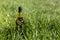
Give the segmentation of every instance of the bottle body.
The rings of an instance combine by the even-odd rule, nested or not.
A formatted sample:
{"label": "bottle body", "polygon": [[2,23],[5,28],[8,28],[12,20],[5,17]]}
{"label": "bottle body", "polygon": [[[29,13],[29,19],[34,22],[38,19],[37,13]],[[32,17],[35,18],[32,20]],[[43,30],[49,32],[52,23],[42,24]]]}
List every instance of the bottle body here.
{"label": "bottle body", "polygon": [[17,14],[17,18],[16,22],[18,25],[22,25],[24,21],[23,18],[23,14],[21,13],[19,14]]}

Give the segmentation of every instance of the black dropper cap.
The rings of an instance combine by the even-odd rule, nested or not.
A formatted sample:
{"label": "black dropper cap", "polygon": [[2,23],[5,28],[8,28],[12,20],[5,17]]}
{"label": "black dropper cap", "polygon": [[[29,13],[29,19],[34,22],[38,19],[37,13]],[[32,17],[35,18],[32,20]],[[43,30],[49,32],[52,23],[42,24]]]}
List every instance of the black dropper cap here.
{"label": "black dropper cap", "polygon": [[21,13],[22,12],[22,8],[20,7],[18,7],[18,13]]}

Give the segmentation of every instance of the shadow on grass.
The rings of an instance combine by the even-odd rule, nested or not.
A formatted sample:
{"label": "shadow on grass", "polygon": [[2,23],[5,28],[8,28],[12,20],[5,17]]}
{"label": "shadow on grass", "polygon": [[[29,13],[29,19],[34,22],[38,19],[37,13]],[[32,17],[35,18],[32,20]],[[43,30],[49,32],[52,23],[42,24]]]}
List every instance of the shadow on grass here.
{"label": "shadow on grass", "polygon": [[[4,28],[4,30],[0,31],[0,35],[2,36],[0,38],[1,38],[1,40],[3,39],[3,40],[20,40],[25,38],[23,38],[24,35],[23,34],[21,35],[22,32],[21,32],[22,30],[19,29],[19,30],[16,30],[15,28],[12,27],[12,28]],[[25,34],[25,33],[24,34]],[[26,36],[26,35],[25,36]]]}
{"label": "shadow on grass", "polygon": [[[15,27],[10,27],[10,28],[9,27],[8,28],[6,27],[6,28],[3,28],[3,30],[2,31],[0,30],[0,38],[1,40],[22,40],[23,39],[23,40],[29,39],[29,37],[31,37],[33,33],[32,32],[32,30],[28,26],[24,25],[23,30],[20,29],[19,27],[18,30],[15,29]],[[31,36],[29,36],[30,34]],[[22,32],[23,31],[23,32]]]}

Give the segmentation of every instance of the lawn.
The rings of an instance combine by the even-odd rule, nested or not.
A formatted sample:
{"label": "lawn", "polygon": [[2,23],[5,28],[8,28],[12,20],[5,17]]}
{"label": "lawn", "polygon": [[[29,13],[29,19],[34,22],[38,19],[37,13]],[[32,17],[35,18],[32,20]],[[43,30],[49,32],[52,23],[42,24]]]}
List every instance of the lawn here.
{"label": "lawn", "polygon": [[[0,0],[0,40],[60,40],[60,0]],[[24,13],[24,21],[23,28],[24,38],[23,38],[21,34],[20,36],[21,31],[20,33],[21,30],[19,29],[16,33],[15,29],[16,25],[15,23],[16,17],[17,12],[18,14],[18,7],[21,6],[23,10],[22,11],[23,15]]]}

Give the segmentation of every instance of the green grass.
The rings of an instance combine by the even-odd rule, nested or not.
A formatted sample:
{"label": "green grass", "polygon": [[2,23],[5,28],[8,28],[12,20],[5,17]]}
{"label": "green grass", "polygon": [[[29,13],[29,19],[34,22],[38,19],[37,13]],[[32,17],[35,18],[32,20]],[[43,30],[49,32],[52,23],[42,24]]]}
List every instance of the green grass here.
{"label": "green grass", "polygon": [[[60,40],[60,0],[0,0],[0,40]],[[19,6],[21,6],[23,8],[24,20],[25,23],[23,24],[24,28],[23,27],[24,35],[25,39],[21,38],[23,37],[21,36],[19,30],[21,29],[18,30],[16,35],[15,36],[16,31],[15,30],[16,24],[15,23],[16,15],[18,12],[17,13],[18,7]]]}

